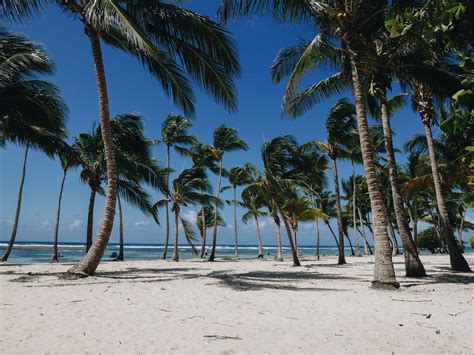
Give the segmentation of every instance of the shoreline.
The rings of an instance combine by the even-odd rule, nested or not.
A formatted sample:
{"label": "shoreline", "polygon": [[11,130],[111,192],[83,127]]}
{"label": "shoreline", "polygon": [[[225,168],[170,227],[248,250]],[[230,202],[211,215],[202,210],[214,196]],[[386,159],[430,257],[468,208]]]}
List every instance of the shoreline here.
{"label": "shoreline", "polygon": [[[401,288],[396,291],[373,290],[370,286],[373,269],[373,257],[347,257],[348,265],[336,266],[336,257],[326,257],[318,262],[313,258],[303,258],[302,267],[293,267],[289,258],[283,264],[272,260],[219,260],[212,263],[199,260],[176,262],[158,260],[102,263],[95,277],[71,281],[60,278],[69,266],[64,264],[4,265],[0,268],[0,309],[2,314],[0,352],[44,353],[49,352],[133,353],[146,352],[175,353],[339,353],[472,353],[474,274],[448,272],[450,258],[446,255],[422,256],[422,260],[430,276],[424,279],[406,278],[403,271],[403,257],[393,257]],[[469,263],[474,266],[474,255],[466,254]]]}

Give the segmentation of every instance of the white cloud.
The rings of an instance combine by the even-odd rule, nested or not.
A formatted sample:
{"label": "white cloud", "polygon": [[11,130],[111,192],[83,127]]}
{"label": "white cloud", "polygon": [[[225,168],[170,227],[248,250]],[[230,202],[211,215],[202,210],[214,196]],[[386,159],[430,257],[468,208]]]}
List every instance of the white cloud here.
{"label": "white cloud", "polygon": [[133,229],[140,230],[144,230],[148,228],[149,224],[149,220],[137,220],[139,221],[135,221],[133,225]]}
{"label": "white cloud", "polygon": [[181,214],[183,218],[191,223],[195,223],[197,216],[197,211],[193,210],[188,210]]}
{"label": "white cloud", "polygon": [[77,219],[72,222],[72,223],[68,225],[69,230],[72,231],[77,230],[81,227],[83,223],[82,220],[78,219]]}
{"label": "white cloud", "polygon": [[48,220],[44,221],[41,223],[41,228],[49,228],[51,224],[50,221],[46,221]]}

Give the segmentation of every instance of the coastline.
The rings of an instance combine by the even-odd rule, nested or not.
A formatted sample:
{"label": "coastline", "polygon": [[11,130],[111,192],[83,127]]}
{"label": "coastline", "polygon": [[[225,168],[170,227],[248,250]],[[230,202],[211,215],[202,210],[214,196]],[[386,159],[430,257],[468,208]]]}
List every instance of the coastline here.
{"label": "coastline", "polygon": [[[63,264],[0,265],[0,309],[2,314],[0,352],[44,353],[49,352],[96,352],[227,353],[241,352],[264,353],[472,353],[474,275],[449,272],[449,257],[445,255],[423,255],[422,259],[430,276],[424,280],[403,277],[403,256],[394,257],[394,262],[401,288],[393,292],[370,289],[374,257],[347,257],[348,265],[337,266],[335,257],[325,257],[320,261],[305,257],[301,268],[292,267],[289,258],[283,264],[270,260],[220,260],[214,263],[192,260],[177,263],[165,261],[133,261],[101,264],[95,277],[71,281],[58,278],[70,267]],[[474,255],[466,254],[469,264],[474,265]]]}

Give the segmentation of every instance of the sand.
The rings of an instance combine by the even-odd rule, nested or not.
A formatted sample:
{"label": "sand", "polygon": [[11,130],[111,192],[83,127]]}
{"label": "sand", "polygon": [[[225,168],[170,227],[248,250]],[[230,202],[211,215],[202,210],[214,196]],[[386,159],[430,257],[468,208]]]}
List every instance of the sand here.
{"label": "sand", "polygon": [[[431,277],[423,280],[404,277],[402,256],[394,259],[401,288],[396,291],[382,291],[369,288],[373,266],[373,257],[348,257],[348,265],[337,267],[335,257],[326,257],[319,261],[309,258],[303,260],[303,267],[293,268],[289,260],[280,264],[272,260],[252,260],[207,262],[197,261],[170,262],[164,261],[116,262],[102,263],[95,277],[71,281],[62,280],[58,276],[68,269],[69,265],[0,265],[0,352],[7,353],[191,353],[322,353],[326,354],[357,353],[473,353],[474,326],[473,309],[474,274],[449,272],[448,256],[422,256],[423,261]],[[468,255],[469,264],[474,267],[474,255]]]}

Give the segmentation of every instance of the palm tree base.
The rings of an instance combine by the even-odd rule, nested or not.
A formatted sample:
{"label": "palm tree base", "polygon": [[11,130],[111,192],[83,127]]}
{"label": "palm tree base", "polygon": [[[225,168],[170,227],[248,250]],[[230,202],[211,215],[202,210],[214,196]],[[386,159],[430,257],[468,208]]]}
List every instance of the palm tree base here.
{"label": "palm tree base", "polygon": [[372,281],[372,288],[382,290],[394,290],[399,288],[400,286],[401,285],[397,282],[388,282]]}
{"label": "palm tree base", "polygon": [[276,261],[281,262],[285,261],[284,260],[283,257],[279,256],[281,257],[276,257]]}
{"label": "palm tree base", "polygon": [[58,257],[52,257],[49,262],[50,263],[58,263],[60,262]]}
{"label": "palm tree base", "polygon": [[263,254],[259,254],[257,257],[257,259],[263,259],[264,258]]}
{"label": "palm tree base", "polygon": [[213,262],[215,261],[215,255],[213,254],[211,254],[208,259],[208,261]]}

